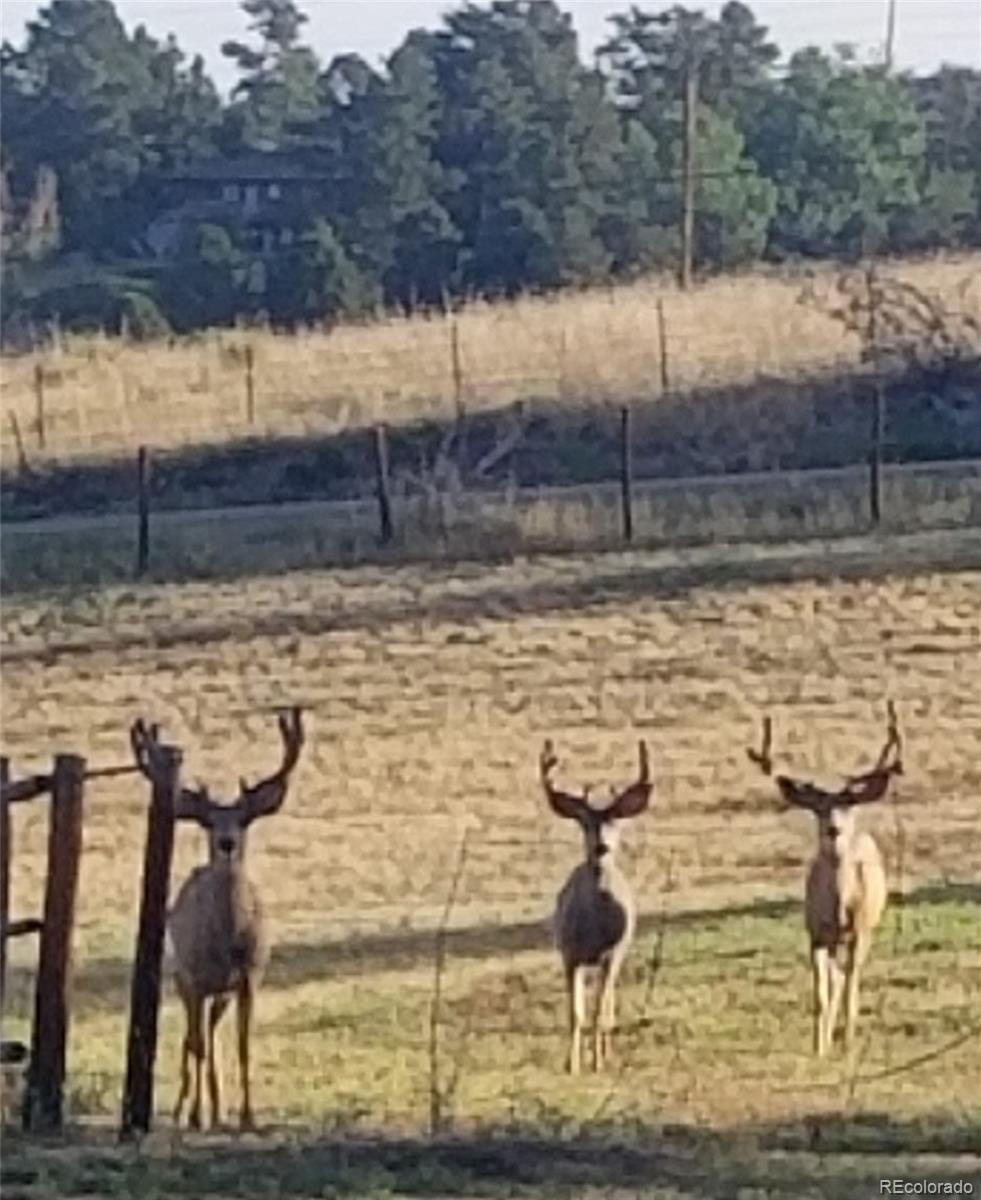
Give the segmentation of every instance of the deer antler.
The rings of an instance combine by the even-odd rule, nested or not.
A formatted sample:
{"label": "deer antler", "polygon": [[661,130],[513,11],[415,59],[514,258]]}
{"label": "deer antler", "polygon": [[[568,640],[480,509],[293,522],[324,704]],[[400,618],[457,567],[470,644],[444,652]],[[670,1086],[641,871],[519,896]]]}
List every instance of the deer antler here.
{"label": "deer antler", "polygon": [[584,797],[570,794],[556,789],[552,782],[552,773],[558,762],[551,740],[545,740],[539,759],[541,781],[548,801],[553,810],[560,816],[577,819],[590,808]]}
{"label": "deer antler", "polygon": [[[130,730],[130,739],[136,763],[142,774],[152,783],[158,782],[163,768],[161,760],[160,726],[155,723],[149,725],[141,718],[135,721]],[[196,821],[200,824],[207,825],[212,804],[205,789],[191,789],[182,786],[174,800],[174,819],[187,819]]]}
{"label": "deer antler", "polygon": [[547,739],[544,743],[539,759],[540,765],[540,776],[544,787],[547,792],[551,791],[551,774],[558,762],[553,743]]}
{"label": "deer antler", "polygon": [[[775,782],[785,802],[815,812],[828,807],[831,802],[831,795],[808,781],[797,780],[784,775],[775,776]],[[768,777],[772,776],[773,767],[772,752],[772,718],[768,715],[763,718],[761,746],[759,751],[749,747],[746,752],[749,759],[760,768],[764,775]]]}
{"label": "deer antler", "polygon": [[903,773],[902,758],[902,742],[894,702],[890,699],[887,703],[887,738],[874,767],[869,771],[849,778],[845,787],[840,794],[842,803],[850,805],[874,802],[884,797],[888,789],[892,777]]}
{"label": "deer antler", "polygon": [[238,803],[242,805],[246,822],[275,812],[284,801],[290,777],[298,761],[305,740],[301,707],[295,706],[287,713],[279,714],[278,726],[283,745],[283,756],[281,764],[275,773],[252,787],[243,790]]}
{"label": "deer antler", "polygon": [[761,750],[757,751],[748,747],[746,752],[749,759],[761,769],[764,774],[769,777],[772,773],[772,760],[771,756],[772,742],[772,718],[768,715],[763,718]]}
{"label": "deer antler", "polygon": [[639,760],[638,776],[636,780],[617,795],[604,811],[605,819],[618,820],[637,816],[646,809],[649,803],[652,790],[650,779],[649,757],[646,742],[640,739],[638,748]]}

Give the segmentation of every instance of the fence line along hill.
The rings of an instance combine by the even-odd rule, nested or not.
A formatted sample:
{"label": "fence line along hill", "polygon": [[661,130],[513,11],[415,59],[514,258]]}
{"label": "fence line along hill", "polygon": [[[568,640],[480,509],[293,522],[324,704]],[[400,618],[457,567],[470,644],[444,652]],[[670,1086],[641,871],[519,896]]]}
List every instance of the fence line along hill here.
{"label": "fence line along hill", "polygon": [[[801,302],[804,275],[769,272],[714,279],[685,294],[669,283],[649,280],[616,287],[497,303],[475,302],[456,314],[392,318],[288,335],[262,330],[217,330],[191,337],[143,343],[103,336],[60,336],[45,352],[3,358],[6,417],[0,438],[5,463],[41,464],[128,455],[142,442],[161,449],[270,436],[329,435],[379,421],[398,423],[450,416],[462,405],[471,413],[525,398],[575,403],[659,395],[666,379],[674,391],[847,369],[859,362],[860,341],[819,308]],[[890,264],[890,273],[939,298],[947,308],[981,319],[981,255]],[[817,281],[833,282],[835,269],[822,266]]]}

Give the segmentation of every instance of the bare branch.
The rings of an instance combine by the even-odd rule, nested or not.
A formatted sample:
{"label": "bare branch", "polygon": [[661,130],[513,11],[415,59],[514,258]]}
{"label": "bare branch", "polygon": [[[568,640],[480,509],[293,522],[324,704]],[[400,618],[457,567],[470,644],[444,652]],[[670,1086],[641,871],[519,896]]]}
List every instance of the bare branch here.
{"label": "bare branch", "polygon": [[519,400],[513,407],[510,428],[483,457],[478,460],[472,470],[473,479],[482,479],[500,462],[511,454],[521,442],[525,432],[523,407]]}
{"label": "bare branch", "polygon": [[[435,937],[433,990],[429,1018],[429,1044],[428,1048],[429,1070],[430,1132],[433,1137],[442,1130],[446,1117],[445,1106],[451,1095],[442,1083],[440,1057],[440,1028],[442,1015],[443,981],[446,959],[449,924],[467,857],[469,831],[467,827],[461,840],[456,865]],[[455,1085],[455,1080],[450,1080],[450,1092]]]}

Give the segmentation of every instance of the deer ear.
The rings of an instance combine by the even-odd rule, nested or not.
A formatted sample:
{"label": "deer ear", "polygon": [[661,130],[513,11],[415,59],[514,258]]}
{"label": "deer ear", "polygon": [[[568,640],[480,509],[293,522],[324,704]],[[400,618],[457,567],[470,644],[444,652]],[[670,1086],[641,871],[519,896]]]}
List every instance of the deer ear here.
{"label": "deer ear", "polygon": [[838,795],[837,803],[845,808],[861,804],[875,802],[884,798],[888,791],[894,771],[886,770],[879,770],[851,779]]}
{"label": "deer ear", "polygon": [[578,820],[582,818],[583,812],[588,806],[584,798],[559,791],[550,788],[547,794],[549,804],[555,814],[561,817]]}
{"label": "deer ear", "polygon": [[815,812],[830,805],[834,801],[834,796],[808,782],[803,782],[781,775],[774,779],[785,802],[793,806],[803,807]]}
{"label": "deer ear", "polygon": [[210,828],[212,803],[206,787],[194,788],[181,788],[175,800],[174,816],[176,820],[188,820],[193,821],[203,828]]}
{"label": "deer ear", "polygon": [[652,784],[644,782],[634,784],[618,795],[604,811],[604,820],[621,820],[638,816],[648,808],[652,792]]}

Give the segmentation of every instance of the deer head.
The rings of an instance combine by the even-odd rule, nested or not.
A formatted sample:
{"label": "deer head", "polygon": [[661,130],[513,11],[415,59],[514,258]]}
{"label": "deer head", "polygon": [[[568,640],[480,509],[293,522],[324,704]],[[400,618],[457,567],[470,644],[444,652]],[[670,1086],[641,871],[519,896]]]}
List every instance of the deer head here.
{"label": "deer head", "polygon": [[[775,777],[776,784],[786,804],[805,808],[814,813],[818,821],[819,843],[824,850],[837,854],[854,833],[854,810],[857,806],[881,800],[886,796],[892,777],[902,773],[902,744],[894,703],[890,700],[887,705],[887,737],[872,770],[847,778],[844,787],[831,792],[808,782],[781,775]],[[772,720],[768,715],[764,718],[761,748],[747,750],[748,757],[769,777],[772,773]]]}
{"label": "deer head", "polygon": [[637,780],[621,791],[611,788],[611,800],[602,808],[591,806],[588,797],[588,788],[579,796],[558,790],[552,785],[552,774],[558,762],[551,741],[546,741],[540,756],[540,777],[550,808],[560,817],[576,820],[583,831],[587,861],[595,870],[612,858],[619,842],[620,822],[639,815],[648,807],[652,790],[650,779],[648,752],[644,741],[639,742],[639,770]]}
{"label": "deer head", "polygon": [[[276,813],[284,801],[290,777],[299,758],[305,740],[300,707],[295,707],[277,719],[283,746],[283,756],[279,768],[270,776],[251,786],[242,777],[238,797],[231,803],[219,803],[211,798],[207,789],[181,787],[175,801],[175,819],[195,821],[208,833],[209,862],[216,865],[241,863],[244,855],[247,829],[255,819]],[[159,769],[159,727],[138,720],[131,729],[131,742],[137,764],[144,775],[153,782]]]}

